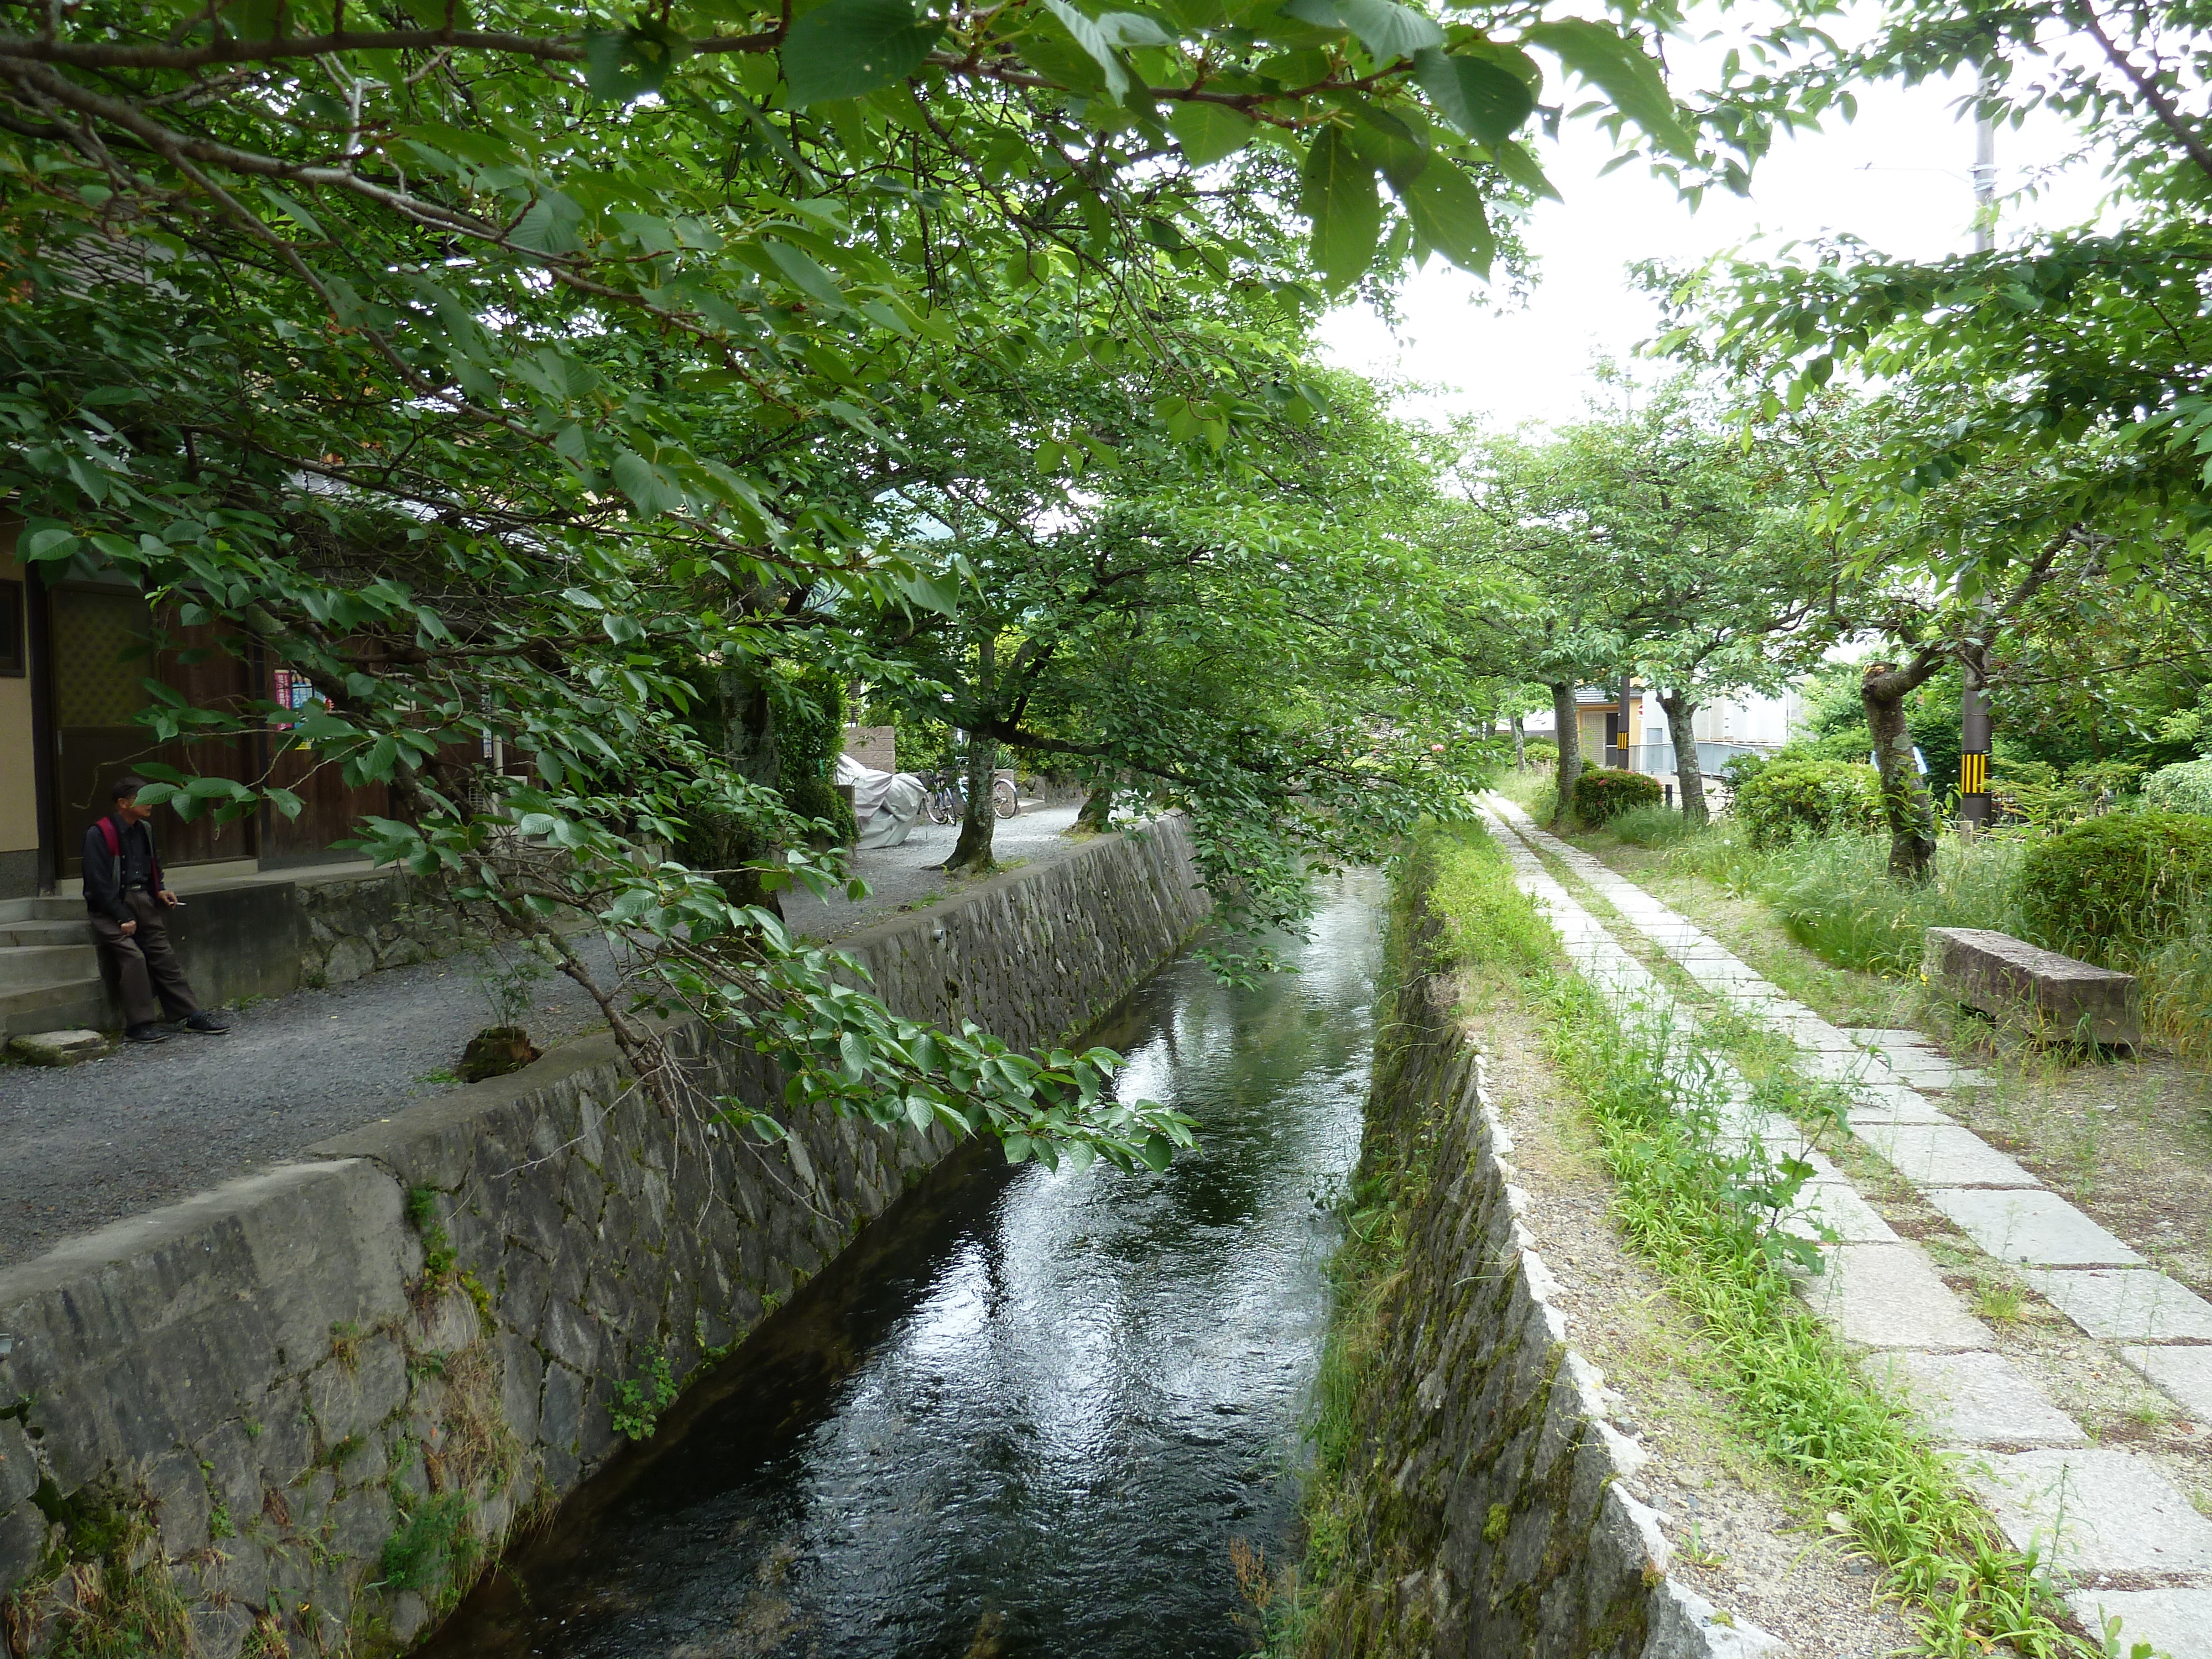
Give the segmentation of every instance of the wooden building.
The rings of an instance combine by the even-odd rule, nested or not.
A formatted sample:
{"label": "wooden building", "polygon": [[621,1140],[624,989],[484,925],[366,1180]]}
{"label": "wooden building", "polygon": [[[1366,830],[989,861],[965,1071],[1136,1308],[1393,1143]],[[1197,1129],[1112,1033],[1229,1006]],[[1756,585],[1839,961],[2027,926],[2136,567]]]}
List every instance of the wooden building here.
{"label": "wooden building", "polygon": [[345,787],[334,764],[318,765],[272,714],[260,717],[245,736],[160,744],[138,717],[154,698],[148,680],[175,691],[191,707],[241,711],[258,700],[303,701],[304,683],[268,663],[254,641],[206,624],[185,628],[173,613],[159,617],[133,583],[74,568],[27,568],[15,558],[16,524],[0,520],[0,901],[67,890],[76,876],[83,830],[105,811],[112,780],[150,762],[250,783],[265,780],[300,793],[307,805],[295,820],[265,809],[225,824],[206,812],[189,822],[163,808],[154,823],[168,867],[229,866],[240,873],[345,860],[356,855],[332,847],[363,814],[388,811],[386,789]]}

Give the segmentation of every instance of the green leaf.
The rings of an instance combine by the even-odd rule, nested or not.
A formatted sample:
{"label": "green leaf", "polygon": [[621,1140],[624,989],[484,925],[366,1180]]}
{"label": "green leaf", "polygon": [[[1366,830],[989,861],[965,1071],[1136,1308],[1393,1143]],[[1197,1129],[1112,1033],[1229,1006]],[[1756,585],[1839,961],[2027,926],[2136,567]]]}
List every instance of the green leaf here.
{"label": "green leaf", "polygon": [[1644,131],[1662,148],[1684,160],[1694,157],[1694,140],[1682,124],[1658,63],[1644,52],[1640,42],[1607,24],[1570,19],[1534,24],[1523,30],[1522,40],[1555,52],[1565,65],[1601,90],[1618,109]]}
{"label": "green leaf", "polygon": [[797,289],[834,309],[845,309],[847,298],[831,274],[804,251],[777,240],[765,240],[761,246],[778,269]]}
{"label": "green leaf", "polygon": [[1358,124],[1351,131],[1354,147],[1362,158],[1379,169],[1399,193],[1429,165],[1431,153],[1425,138],[1394,114],[1373,104],[1361,104],[1357,109]]}
{"label": "green leaf", "polygon": [[1190,164],[1201,167],[1236,153],[1248,143],[1255,134],[1256,124],[1239,111],[1223,105],[1186,100],[1177,105],[1168,117],[1168,125]]}
{"label": "green leaf", "polygon": [[793,22],[781,52],[790,102],[797,108],[833,100],[860,96],[915,74],[942,33],[942,23],[916,18],[908,0],[830,0]]}
{"label": "green leaf", "polygon": [[641,15],[635,26],[618,32],[591,32],[584,38],[586,84],[592,95],[606,102],[627,103],[647,93],[659,91],[669,71],[691,52],[690,41],[650,15]]}
{"label": "green leaf", "polygon": [[294,792],[276,786],[268,786],[262,792],[268,802],[289,820],[296,820],[303,811],[304,803],[301,797]]}
{"label": "green leaf", "polygon": [[1487,219],[1483,197],[1473,181],[1454,166],[1439,160],[1396,192],[1418,236],[1462,268],[1487,277],[1495,255],[1496,240]]}
{"label": "green leaf", "polygon": [[507,237],[514,246],[533,252],[551,255],[574,252],[584,246],[577,230],[583,220],[583,210],[575,201],[558,190],[548,190],[530,206]]}
{"label": "green leaf", "polygon": [[1511,140],[1503,140],[1489,146],[1493,161],[1510,179],[1536,195],[1555,200],[1563,200],[1534,158],[1526,149]]}
{"label": "green leaf", "polygon": [[1313,262],[1334,289],[1351,287],[1364,273],[1379,239],[1382,214],[1373,167],[1358,155],[1350,136],[1341,126],[1329,125],[1318,133],[1308,152],[1302,172],[1300,207],[1313,224],[1310,248]]}
{"label": "green leaf", "polygon": [[1415,77],[1436,109],[1461,131],[1487,146],[1503,141],[1521,126],[1535,107],[1535,94],[1527,82],[1501,64],[1480,57],[1448,54],[1433,47],[1414,54]]}
{"label": "green leaf", "polygon": [[677,510],[684,505],[685,495],[672,474],[649,462],[628,448],[618,450],[611,466],[616,483],[634,502],[640,515],[647,519]]}
{"label": "green leaf", "polygon": [[1437,22],[1391,0],[1291,0],[1281,9],[1284,15],[1323,27],[1347,27],[1379,62],[1388,63],[1425,49],[1440,47],[1445,37]]}
{"label": "green leaf", "polygon": [[1100,69],[1111,100],[1118,103],[1128,87],[1127,73],[1120,62],[1115,48],[1122,43],[1121,21],[1133,19],[1133,14],[1111,14],[1097,21],[1090,18],[1065,0],[1045,0],[1046,7]]}

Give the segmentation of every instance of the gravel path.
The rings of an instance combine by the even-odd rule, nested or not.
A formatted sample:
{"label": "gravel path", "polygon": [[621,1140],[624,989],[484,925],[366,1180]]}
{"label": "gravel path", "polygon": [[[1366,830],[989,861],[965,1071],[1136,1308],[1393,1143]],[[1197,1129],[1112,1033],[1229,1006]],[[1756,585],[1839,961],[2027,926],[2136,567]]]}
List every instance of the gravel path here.
{"label": "gravel path", "polygon": [[[495,1018],[468,957],[381,972],[331,990],[305,991],[230,1012],[231,1031],[222,1038],[179,1035],[154,1048],[125,1044],[106,1058],[64,1071],[0,1064],[0,1265],[35,1257],[63,1240],[301,1154],[317,1142],[456,1086],[451,1074],[470,1037]],[[891,913],[920,908],[975,884],[929,868],[950,854],[958,827],[920,824],[904,846],[860,854],[857,866],[877,890],[861,903],[799,897],[786,903],[793,927],[817,939],[839,939]],[[1083,844],[1060,837],[1077,811],[1073,805],[1041,810],[999,824],[994,848],[1003,865],[1058,859]],[[529,1029],[541,1049],[600,1024],[598,1006],[567,979],[542,981]],[[603,944],[593,965],[611,968]]]}
{"label": "gravel path", "polygon": [[[959,825],[934,825],[924,819],[915,824],[903,845],[859,853],[854,863],[872,890],[869,898],[858,903],[787,894],[783,908],[787,921],[797,932],[820,942],[838,939],[899,912],[921,908],[975,884],[976,878],[949,876],[935,867],[951,854],[958,836]],[[992,849],[1001,870],[1054,861],[1079,849],[1087,842],[1066,839],[1062,833],[1075,822],[1079,804],[1030,810],[996,825]]]}

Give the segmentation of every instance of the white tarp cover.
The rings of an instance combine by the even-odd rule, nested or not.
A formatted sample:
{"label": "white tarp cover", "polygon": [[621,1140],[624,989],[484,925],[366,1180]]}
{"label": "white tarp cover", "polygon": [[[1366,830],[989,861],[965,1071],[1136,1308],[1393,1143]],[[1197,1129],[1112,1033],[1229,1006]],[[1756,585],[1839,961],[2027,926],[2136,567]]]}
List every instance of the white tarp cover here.
{"label": "white tarp cover", "polygon": [[920,779],[910,773],[888,773],[868,769],[848,755],[839,756],[835,782],[853,787],[855,815],[860,831],[856,846],[862,849],[902,844],[926,805],[927,793]]}

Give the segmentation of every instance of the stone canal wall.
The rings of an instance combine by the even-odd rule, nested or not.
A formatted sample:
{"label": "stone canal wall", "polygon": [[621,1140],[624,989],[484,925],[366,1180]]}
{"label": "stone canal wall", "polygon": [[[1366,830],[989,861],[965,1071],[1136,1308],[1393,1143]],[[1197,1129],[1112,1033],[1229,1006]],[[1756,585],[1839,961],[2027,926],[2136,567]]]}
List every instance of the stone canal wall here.
{"label": "stone canal wall", "polygon": [[[1566,1322],[1547,1301],[1551,1279],[1523,1218],[1527,1206],[1510,1159],[1513,1144],[1487,1096],[1480,1056],[1460,1033],[1450,976],[1421,970],[1392,993],[1393,1017],[1382,1022],[1361,1176],[1389,1179],[1408,1204],[1405,1278],[1392,1297],[1388,1337],[1363,1386],[1359,1418],[1370,1425],[1346,1465],[1358,1511],[1336,1583],[1358,1587],[1332,1609],[1322,1650],[1340,1656],[1494,1655],[1534,1659],[1750,1659],[1773,1645],[1762,1632],[1714,1621],[1715,1608],[1666,1575],[1668,1547],[1652,1510],[1616,1484],[1634,1473],[1643,1454],[1607,1421],[1602,1375],[1569,1346]],[[1433,919],[1417,909],[1393,960],[1425,963],[1440,959]]]}
{"label": "stone canal wall", "polygon": [[[643,1432],[691,1374],[739,1341],[952,1145],[831,1118],[798,1120],[787,1146],[767,1148],[665,1115],[629,1079],[605,1035],[571,1043],[512,1077],[457,1091],[315,1148],[313,1156],[87,1237],[0,1275],[0,1632],[14,1655],[128,1650],[176,1655],[381,1654],[410,1645],[515,1526],[588,1479],[630,1431]],[[934,1021],[969,1018],[1018,1047],[1033,1048],[1085,1029],[1182,946],[1207,911],[1180,820],[1116,837],[848,940],[894,1010]],[[699,1055],[726,1088],[763,1099],[758,1060],[718,1046]],[[137,1647],[95,1645],[135,1627]]]}

